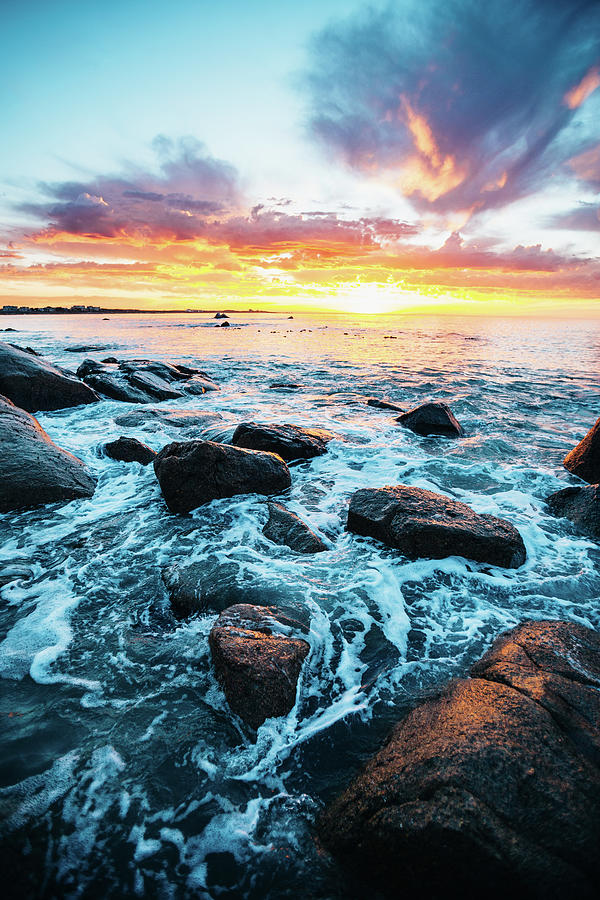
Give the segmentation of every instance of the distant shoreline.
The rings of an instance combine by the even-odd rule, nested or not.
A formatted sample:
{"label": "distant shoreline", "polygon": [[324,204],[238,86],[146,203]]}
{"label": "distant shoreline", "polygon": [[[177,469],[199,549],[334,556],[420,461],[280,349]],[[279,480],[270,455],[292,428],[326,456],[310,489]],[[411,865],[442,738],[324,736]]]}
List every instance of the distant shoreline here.
{"label": "distant shoreline", "polygon": [[[34,308],[30,307],[23,307],[7,308],[0,308],[0,316],[23,315],[93,315],[144,314],[218,314],[268,314],[274,311],[255,309],[238,310],[234,309],[185,309],[179,310],[157,309],[148,310],[140,309],[123,309],[92,307],[77,308],[49,307]],[[284,311],[277,311],[277,314],[290,315]]]}

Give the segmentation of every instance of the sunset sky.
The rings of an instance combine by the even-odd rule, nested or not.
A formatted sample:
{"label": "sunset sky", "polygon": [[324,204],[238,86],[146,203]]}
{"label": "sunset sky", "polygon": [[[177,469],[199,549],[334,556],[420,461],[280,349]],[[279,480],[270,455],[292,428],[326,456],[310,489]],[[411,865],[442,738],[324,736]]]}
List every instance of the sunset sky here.
{"label": "sunset sky", "polygon": [[600,1],[562,0],[404,0],[366,5],[355,0],[222,0],[218,3],[195,0],[27,0],[3,6],[0,69],[3,129],[0,144],[0,304],[35,305],[84,303],[137,308],[242,308],[509,313],[595,314],[600,298]]}

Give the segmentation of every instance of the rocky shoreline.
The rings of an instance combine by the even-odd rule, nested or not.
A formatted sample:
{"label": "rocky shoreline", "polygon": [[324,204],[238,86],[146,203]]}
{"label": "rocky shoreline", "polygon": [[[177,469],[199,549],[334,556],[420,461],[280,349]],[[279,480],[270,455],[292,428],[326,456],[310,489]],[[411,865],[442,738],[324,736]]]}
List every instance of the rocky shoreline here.
{"label": "rocky shoreline", "polygon": [[[392,897],[404,882],[428,884],[433,897],[450,878],[468,895],[476,872],[491,872],[505,888],[544,897],[553,876],[560,887],[571,880],[583,897],[596,876],[593,846],[597,846],[599,730],[600,646],[596,633],[568,623],[525,623],[498,640],[466,680],[449,686],[445,694],[411,713],[366,771],[324,815],[319,832],[324,847],[345,863],[378,868],[379,889]],[[85,360],[75,375],[52,365],[30,350],[0,342],[0,444],[4,464],[0,477],[0,511],[93,496],[96,476],[82,462],[53,443],[31,413],[111,399],[141,405],[115,418],[126,429],[167,416],[184,418],[191,427],[219,414],[197,411],[160,410],[149,405],[220,389],[204,371],[152,360]],[[324,455],[335,434],[288,424],[239,422],[230,441],[192,440],[169,443],[157,452],[128,434],[103,446],[104,455],[119,462],[153,466],[167,509],[174,515],[185,514],[214,499],[248,493],[264,495],[268,518],[263,530],[266,539],[299,554],[328,552],[330,544],[282,503],[293,480],[293,463]],[[252,731],[273,716],[287,715],[296,703],[297,684],[311,647],[304,637],[311,622],[306,610],[266,603],[259,592],[217,577],[219,588],[206,582],[206,573],[173,567],[162,575],[176,616],[217,613],[209,639],[214,669],[232,712]],[[438,559],[454,555],[510,570],[526,563],[524,539],[509,521],[481,514],[452,498],[402,483],[359,490],[349,500],[347,531],[382,542],[404,557]],[[549,510],[593,538],[600,535],[600,419],[565,459],[564,467],[590,485],[569,487],[548,497]],[[445,404],[430,403],[401,414],[397,423],[418,435],[460,440],[465,431]],[[366,404],[388,414],[402,410],[394,403],[365,397]],[[554,836],[562,830],[573,851],[568,860],[556,850]],[[507,794],[513,797],[514,823],[503,804]],[[373,771],[381,783],[373,800]],[[560,798],[572,805],[563,815]],[[550,748],[539,762],[541,744]]]}

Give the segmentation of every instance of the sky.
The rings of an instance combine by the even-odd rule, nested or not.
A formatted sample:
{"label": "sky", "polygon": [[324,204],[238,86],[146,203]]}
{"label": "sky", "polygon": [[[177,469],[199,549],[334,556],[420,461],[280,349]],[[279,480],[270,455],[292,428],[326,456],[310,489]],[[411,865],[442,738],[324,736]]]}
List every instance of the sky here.
{"label": "sky", "polygon": [[0,305],[95,305],[149,309],[246,308],[529,315],[595,315],[600,299],[600,0],[399,0],[367,4],[358,0],[220,0],[160,0],[25,0],[2,7],[0,86],[3,129],[0,144]]}

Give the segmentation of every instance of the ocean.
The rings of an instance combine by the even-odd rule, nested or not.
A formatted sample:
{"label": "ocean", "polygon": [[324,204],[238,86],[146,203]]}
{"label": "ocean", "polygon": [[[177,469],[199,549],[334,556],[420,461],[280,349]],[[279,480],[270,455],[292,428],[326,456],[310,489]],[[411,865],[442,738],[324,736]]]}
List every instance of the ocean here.
{"label": "ocean", "polygon": [[[73,371],[85,357],[145,357],[200,366],[220,384],[220,391],[160,404],[161,409],[210,411],[223,416],[211,426],[181,428],[153,420],[126,431],[113,418],[135,406],[111,401],[36,416],[53,440],[85,461],[100,479],[93,499],[0,515],[0,791],[3,871],[7,885],[26,897],[340,898],[353,895],[342,874],[314,840],[314,823],[326,801],[342,789],[405,713],[450,678],[463,675],[497,635],[527,618],[564,619],[600,628],[600,547],[546,510],[545,496],[578,480],[562,469],[562,459],[600,416],[600,321],[343,315],[230,314],[230,328],[218,328],[210,315],[2,316],[0,325],[18,330],[1,338],[32,348]],[[152,468],[116,462],[100,455],[102,444],[126,432],[158,450],[169,441],[205,437],[228,440],[238,422],[291,423],[326,428],[336,435],[325,456],[291,465],[292,489],[283,502],[322,535],[331,549],[308,557],[268,542],[261,532],[267,517],[265,498],[253,494],[214,501],[186,516],[169,514]],[[287,717],[268,720],[255,734],[231,714],[212,669],[207,638],[217,613],[174,619],[161,575],[164,566],[198,562],[233,575],[243,591],[301,603],[310,614],[310,654],[301,672],[296,705]],[[458,558],[408,561],[390,548],[345,531],[348,497],[359,488],[401,483],[434,490],[511,521],[523,535],[528,555],[524,567],[506,571]],[[447,402],[466,431],[463,439],[420,437],[396,424],[394,412],[365,405],[368,397],[391,400],[407,410],[432,399]],[[97,352],[68,352],[87,343],[104,347]]]}

